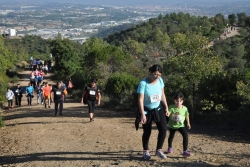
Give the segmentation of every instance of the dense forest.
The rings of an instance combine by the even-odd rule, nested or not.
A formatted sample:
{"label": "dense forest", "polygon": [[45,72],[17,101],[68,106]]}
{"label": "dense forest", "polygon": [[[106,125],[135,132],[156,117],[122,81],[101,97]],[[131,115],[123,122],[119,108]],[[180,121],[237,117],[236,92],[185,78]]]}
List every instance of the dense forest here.
{"label": "dense forest", "polygon": [[[162,77],[166,83],[165,92],[167,96],[168,103],[172,105],[172,96],[175,92],[180,91],[184,93],[186,97],[185,104],[188,108],[193,122],[210,126],[218,126],[222,128],[233,128],[250,133],[250,114],[248,111],[250,107],[250,51],[249,47],[250,43],[250,17],[244,13],[230,14],[226,19],[222,14],[218,14],[213,17],[209,18],[205,16],[194,16],[180,12],[168,14],[164,16],[160,15],[156,18],[152,18],[147,22],[132,26],[128,28],[121,27],[120,31],[115,28],[114,33],[103,38],[95,37],[90,38],[83,44],[76,43],[67,39],[63,39],[59,33],[57,39],[45,40],[36,36],[26,36],[20,39],[11,39],[0,37],[0,64],[2,68],[0,72],[0,101],[4,103],[6,88],[16,75],[10,75],[10,71],[15,73],[18,69],[22,67],[22,62],[28,61],[30,56],[48,59],[51,52],[55,63],[54,68],[54,74],[56,79],[63,80],[70,76],[75,84],[74,96],[76,99],[80,97],[82,90],[92,77],[98,78],[98,84],[101,88],[105,103],[104,106],[109,107],[115,111],[120,110],[135,112],[137,107],[137,98],[136,89],[140,80],[144,77],[148,75],[148,68],[155,63],[160,64],[163,68],[163,73]],[[238,31],[239,35],[228,38],[225,37],[232,31]]]}

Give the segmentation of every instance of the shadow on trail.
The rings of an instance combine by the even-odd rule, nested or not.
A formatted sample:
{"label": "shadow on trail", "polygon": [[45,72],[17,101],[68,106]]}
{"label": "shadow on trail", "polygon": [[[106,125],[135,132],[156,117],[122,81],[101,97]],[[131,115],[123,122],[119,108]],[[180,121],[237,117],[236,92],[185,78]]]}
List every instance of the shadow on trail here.
{"label": "shadow on trail", "polygon": [[[38,118],[35,122],[23,122],[11,124],[6,124],[6,126],[15,126],[25,124],[49,124],[55,123],[54,119],[47,121],[49,120],[40,121],[39,118],[55,118],[57,119],[57,123],[89,123],[88,117],[89,119],[88,107],[85,105],[81,105],[73,106],[76,105],[72,103],[72,108],[71,106],[64,108],[63,112],[63,116],[59,116],[55,117],[54,114],[54,104],[51,105],[51,108],[45,108],[41,105],[28,106],[24,106],[10,110],[4,111],[8,114],[4,114],[3,119],[5,121],[11,120],[12,121],[19,119],[26,118]],[[231,143],[249,143],[250,139],[250,136],[238,131],[234,130],[230,130],[220,129],[219,127],[215,128],[211,127],[208,127],[204,125],[199,125],[191,124],[193,129],[188,130],[189,135],[196,134],[205,135],[213,140],[227,141]],[[98,106],[95,110],[95,117],[98,118],[108,119],[117,118],[125,118],[120,123],[126,124],[134,126],[135,113],[131,112],[123,112],[113,111],[106,109],[102,108]],[[83,118],[78,120],[72,120],[68,118]],[[157,130],[155,123],[153,123],[153,130]],[[140,123],[139,130],[142,131],[142,126]],[[68,103],[70,103],[74,100],[68,100]]]}
{"label": "shadow on trail", "polygon": [[[174,166],[181,167],[193,165],[201,167],[205,167],[209,166],[210,167],[214,166],[214,165],[203,163],[205,162],[194,161],[196,162],[166,162],[162,162],[158,162],[155,160],[150,159],[152,160],[145,161],[141,156],[141,151],[122,151],[120,152],[47,152],[28,154],[13,156],[0,156],[1,160],[0,165],[14,165],[18,163],[25,163],[39,161],[115,161],[110,163],[110,165],[114,165],[118,166],[124,161],[136,161],[146,166],[162,166],[160,165]],[[227,165],[227,167],[230,167],[230,165]],[[231,157],[234,158],[234,156]]]}
{"label": "shadow on trail", "polygon": [[[42,105],[23,106],[9,110],[4,111],[5,113],[9,113],[4,116],[3,115],[3,120],[7,121],[8,120],[12,120],[24,118],[40,118],[51,117],[49,118],[55,117],[55,112],[54,105],[52,102],[51,108],[46,108]],[[57,116],[58,118],[71,117],[87,118],[89,117],[88,108],[87,106],[71,106],[73,107],[68,107],[63,109],[63,116]],[[97,107],[95,110],[95,116],[99,118],[118,118],[122,117],[127,118],[125,117],[130,117],[131,114],[127,113],[127,114],[122,113],[124,112],[116,112]]]}

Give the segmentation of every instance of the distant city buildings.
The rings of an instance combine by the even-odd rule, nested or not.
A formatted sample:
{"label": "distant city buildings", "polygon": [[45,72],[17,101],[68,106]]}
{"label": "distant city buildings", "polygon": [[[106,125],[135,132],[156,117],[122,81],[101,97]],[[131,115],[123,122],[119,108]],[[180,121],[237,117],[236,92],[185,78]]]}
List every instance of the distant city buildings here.
{"label": "distant city buildings", "polygon": [[166,5],[158,6],[160,5],[130,6],[88,6],[72,4],[58,4],[51,6],[45,4],[47,3],[39,3],[39,5],[25,5],[15,4],[7,6],[5,5],[0,6],[0,33],[9,36],[16,36],[35,35],[40,36],[45,39],[55,38],[59,33],[64,38],[68,38],[75,41],[83,43],[88,38],[108,28],[126,24],[136,24],[148,21],[150,18],[157,17],[161,14],[164,15],[169,13],[178,12],[188,13],[191,15],[205,15],[209,17],[214,16],[219,13],[224,13],[225,17],[227,17],[228,13],[238,13],[233,11],[250,11],[250,5],[245,5],[240,3],[232,9],[232,5],[211,5],[209,6],[201,4],[195,4],[191,5],[183,4],[176,6]]}

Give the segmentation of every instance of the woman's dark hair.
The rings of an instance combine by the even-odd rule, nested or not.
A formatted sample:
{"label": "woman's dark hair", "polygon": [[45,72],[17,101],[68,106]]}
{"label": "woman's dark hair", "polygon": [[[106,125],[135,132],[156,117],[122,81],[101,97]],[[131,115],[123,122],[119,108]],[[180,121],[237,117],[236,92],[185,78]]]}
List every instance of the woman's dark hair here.
{"label": "woman's dark hair", "polygon": [[173,98],[175,100],[181,99],[184,100],[184,95],[180,92],[179,92],[175,94]]}
{"label": "woman's dark hair", "polygon": [[149,68],[149,72],[151,73],[155,73],[153,72],[159,71],[159,73],[162,73],[162,69],[160,65],[157,64],[153,65],[153,66]]}

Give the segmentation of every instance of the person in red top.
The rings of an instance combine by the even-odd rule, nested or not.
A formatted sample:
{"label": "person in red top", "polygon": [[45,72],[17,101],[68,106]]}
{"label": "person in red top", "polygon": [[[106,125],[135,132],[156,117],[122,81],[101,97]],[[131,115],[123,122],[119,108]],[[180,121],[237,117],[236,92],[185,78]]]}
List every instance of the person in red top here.
{"label": "person in red top", "polygon": [[43,89],[44,103],[46,109],[47,107],[47,100],[48,102],[48,107],[50,108],[51,103],[50,102],[50,96],[51,90],[52,88],[47,84],[49,83],[45,82],[45,87],[44,85]]}
{"label": "person in red top", "polygon": [[39,73],[38,69],[37,68],[34,72],[35,77],[37,77]]}
{"label": "person in red top", "polygon": [[39,72],[43,80],[44,74],[43,70],[39,70],[41,71]]}

